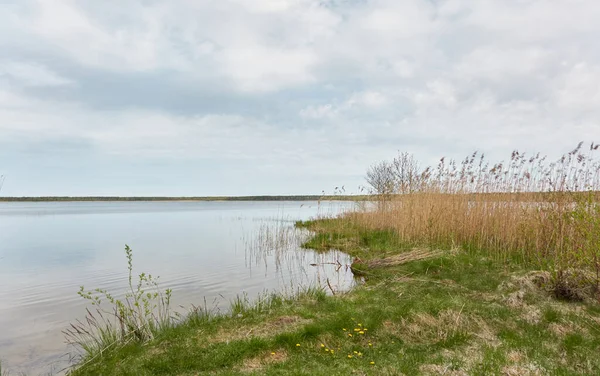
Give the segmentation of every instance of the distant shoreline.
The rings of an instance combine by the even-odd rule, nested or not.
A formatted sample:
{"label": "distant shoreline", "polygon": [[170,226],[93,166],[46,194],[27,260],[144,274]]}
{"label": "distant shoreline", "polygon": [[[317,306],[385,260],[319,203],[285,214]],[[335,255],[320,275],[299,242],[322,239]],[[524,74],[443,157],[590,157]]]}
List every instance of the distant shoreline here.
{"label": "distant shoreline", "polygon": [[[181,202],[188,201],[282,201],[375,201],[384,199],[391,200],[405,196],[401,194],[394,194],[383,196],[376,194],[372,195],[280,195],[240,196],[178,196],[174,197],[166,196],[52,196],[26,197],[0,197],[0,202],[75,202],[79,201],[102,202],[137,201],[142,202],[177,201]],[[488,193],[440,193],[435,195],[441,197],[456,197],[466,195],[471,197],[475,201],[486,202],[502,201],[509,200],[527,202],[545,201],[554,199],[555,194],[560,196],[561,192],[516,192],[512,193],[490,192]],[[600,191],[582,191],[580,192],[571,192],[571,197],[576,197],[591,194],[600,201]]]}
{"label": "distant shoreline", "polygon": [[52,196],[30,197],[0,197],[0,202],[70,202],[95,201],[99,202],[116,201],[211,201],[360,201],[365,200],[370,196],[364,195],[293,195],[291,196],[210,196],[188,197],[145,197],[141,196],[135,197],[105,196],[89,196],[85,197],[67,196]]}

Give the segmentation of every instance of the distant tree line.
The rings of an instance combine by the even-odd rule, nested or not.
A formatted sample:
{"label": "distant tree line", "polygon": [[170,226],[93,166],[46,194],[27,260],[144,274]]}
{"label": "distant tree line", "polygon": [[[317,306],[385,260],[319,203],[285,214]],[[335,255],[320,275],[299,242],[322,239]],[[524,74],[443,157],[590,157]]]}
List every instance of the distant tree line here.
{"label": "distant tree line", "polygon": [[349,201],[366,200],[370,196],[364,195],[302,195],[280,196],[270,196],[264,195],[262,196],[229,196],[225,197],[215,196],[185,197],[165,197],[161,196],[149,197],[131,197],[109,196],[91,196],[87,197],[65,196],[29,197],[0,197],[0,201],[7,202],[47,202],[60,201],[64,202],[71,201],[324,201],[332,200],[343,201]]}

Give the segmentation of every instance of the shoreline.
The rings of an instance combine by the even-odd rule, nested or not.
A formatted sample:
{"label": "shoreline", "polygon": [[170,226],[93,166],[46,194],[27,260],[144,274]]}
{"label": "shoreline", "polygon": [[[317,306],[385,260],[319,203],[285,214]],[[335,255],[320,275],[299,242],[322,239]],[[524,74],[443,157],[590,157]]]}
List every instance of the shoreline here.
{"label": "shoreline", "polygon": [[364,201],[369,199],[369,196],[363,195],[291,195],[287,196],[209,196],[187,197],[165,197],[159,196],[155,197],[133,196],[129,197],[123,196],[57,196],[23,197],[0,197],[0,202],[172,202],[212,202],[241,201]]}
{"label": "shoreline", "polygon": [[[266,195],[244,196],[20,196],[12,196],[0,197],[0,202],[132,202],[166,202],[170,201],[179,202],[198,202],[253,201],[387,201],[391,202],[404,197],[419,195],[419,193],[399,194],[383,195],[373,194],[349,195]],[[551,201],[565,197],[563,192],[514,192],[510,193],[494,192],[486,193],[443,193],[425,194],[430,197],[446,198],[467,197],[476,202],[494,202],[498,201],[525,202]],[[591,197],[600,200],[600,191],[582,191],[570,192],[569,200]]]}
{"label": "shoreline", "polygon": [[322,252],[337,248],[353,257],[352,270],[356,276],[363,276],[366,282],[348,291],[327,295],[324,290],[311,290],[292,298],[272,296],[265,300],[232,305],[232,313],[216,317],[204,312],[198,312],[180,325],[161,332],[151,341],[141,344],[129,343],[75,369],[73,375],[119,374],[153,375],[186,374],[241,375],[289,375],[306,374],[323,375],[372,374],[439,375],[451,368],[454,375],[481,374],[531,375],[546,374],[597,374],[600,370],[600,361],[596,355],[600,345],[596,324],[598,317],[597,303],[592,301],[567,301],[555,298],[548,289],[551,282],[550,274],[536,269],[530,264],[511,259],[501,260],[476,251],[442,248],[418,248],[401,240],[393,231],[367,229],[342,218],[296,222],[297,227],[309,229],[314,234],[303,247]]}

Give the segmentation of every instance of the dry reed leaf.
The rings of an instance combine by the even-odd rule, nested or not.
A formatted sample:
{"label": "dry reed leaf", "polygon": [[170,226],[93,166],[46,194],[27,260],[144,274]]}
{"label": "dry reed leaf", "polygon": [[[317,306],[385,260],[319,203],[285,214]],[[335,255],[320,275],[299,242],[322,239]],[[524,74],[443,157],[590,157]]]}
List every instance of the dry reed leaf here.
{"label": "dry reed leaf", "polygon": [[440,250],[418,249],[414,249],[411,251],[407,252],[396,255],[382,259],[370,261],[366,264],[370,267],[382,267],[399,265],[414,261],[438,257],[446,252]]}

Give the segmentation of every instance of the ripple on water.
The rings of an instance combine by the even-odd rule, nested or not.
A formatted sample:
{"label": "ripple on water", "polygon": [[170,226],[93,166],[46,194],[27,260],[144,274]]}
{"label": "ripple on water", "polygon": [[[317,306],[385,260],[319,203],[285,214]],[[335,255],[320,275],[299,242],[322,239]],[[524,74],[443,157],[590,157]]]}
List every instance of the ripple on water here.
{"label": "ripple on water", "polygon": [[352,263],[348,256],[338,252],[319,254],[298,248],[308,233],[293,229],[293,222],[321,214],[336,214],[351,207],[351,203],[263,202],[145,202],[89,203],[0,203],[0,356],[4,366],[8,365],[14,372],[33,374],[60,369],[68,364],[67,350],[61,331],[71,322],[83,316],[86,304],[77,294],[80,284],[90,289],[99,287],[113,292],[124,291],[127,285],[127,266],[123,250],[124,243],[131,245],[134,251],[134,272],[144,271],[159,275],[161,288],[173,288],[173,307],[196,305],[217,304],[223,312],[230,301],[243,292],[252,297],[266,290],[290,292],[290,286],[324,285],[328,278],[334,289],[349,289],[354,284],[351,271],[327,263],[338,261],[343,265]]}

